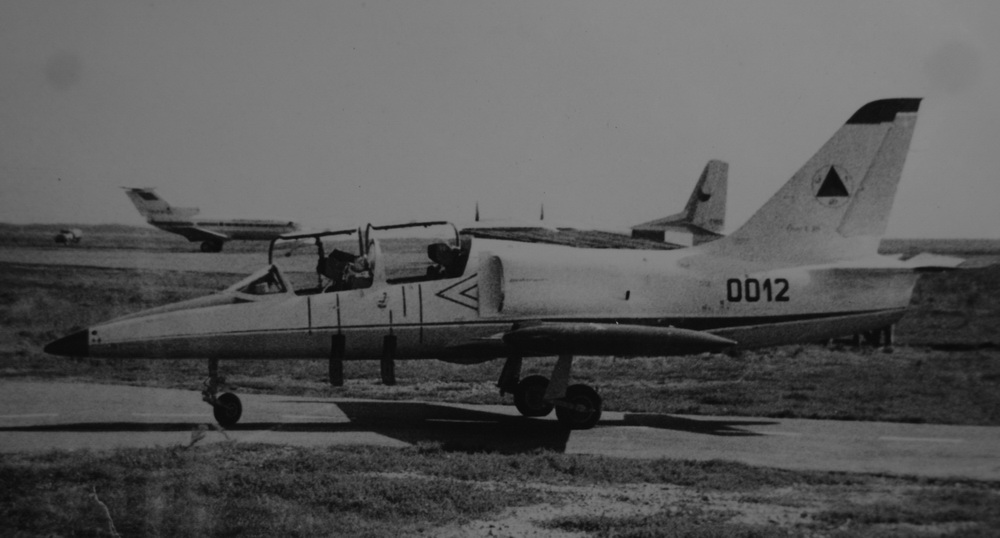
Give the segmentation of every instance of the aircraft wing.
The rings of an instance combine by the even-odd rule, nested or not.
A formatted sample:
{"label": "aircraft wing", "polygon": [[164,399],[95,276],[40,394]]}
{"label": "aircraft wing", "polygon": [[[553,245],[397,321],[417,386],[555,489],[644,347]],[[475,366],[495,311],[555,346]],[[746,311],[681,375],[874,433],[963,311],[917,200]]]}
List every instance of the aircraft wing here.
{"label": "aircraft wing", "polygon": [[683,355],[717,351],[736,345],[736,341],[705,332],[678,328],[609,323],[567,322],[540,322],[515,327],[501,336],[504,343],[515,351],[528,355],[607,355],[630,356],[657,355]]}
{"label": "aircraft wing", "polygon": [[902,255],[882,257],[886,261],[879,263],[872,263],[862,260],[855,264],[845,263],[838,267],[832,269],[832,274],[856,275],[898,273],[935,273],[970,268],[965,259],[928,253],[921,253],[902,261]]}
{"label": "aircraft wing", "polygon": [[189,227],[181,227],[171,228],[170,231],[181,235],[192,242],[205,241],[224,241],[230,239],[227,235],[196,226],[191,226]]}

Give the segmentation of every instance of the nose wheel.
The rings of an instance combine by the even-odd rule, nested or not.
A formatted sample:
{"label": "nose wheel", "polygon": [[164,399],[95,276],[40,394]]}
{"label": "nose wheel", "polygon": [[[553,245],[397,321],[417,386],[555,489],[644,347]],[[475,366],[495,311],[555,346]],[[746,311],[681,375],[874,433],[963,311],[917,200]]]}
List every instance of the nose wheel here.
{"label": "nose wheel", "polygon": [[240,400],[234,393],[224,393],[217,398],[213,408],[213,413],[215,418],[220,425],[224,427],[228,427],[236,424],[242,416],[242,405]]}

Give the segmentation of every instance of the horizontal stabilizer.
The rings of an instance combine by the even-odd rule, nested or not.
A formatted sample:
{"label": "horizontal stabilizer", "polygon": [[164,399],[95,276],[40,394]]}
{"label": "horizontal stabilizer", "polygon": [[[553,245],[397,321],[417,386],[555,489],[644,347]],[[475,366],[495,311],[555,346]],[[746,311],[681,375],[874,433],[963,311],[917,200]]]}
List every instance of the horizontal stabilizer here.
{"label": "horizontal stabilizer", "polygon": [[503,341],[515,351],[525,355],[605,355],[628,356],[657,355],[683,355],[717,351],[733,346],[736,341],[703,332],[669,327],[660,327],[637,325],[572,322],[541,323],[518,327],[504,334]]}
{"label": "horizontal stabilizer", "polygon": [[938,255],[930,253],[922,253],[904,261],[905,265],[915,271],[922,272],[938,272],[958,269],[960,265],[964,263],[964,259],[960,258]]}

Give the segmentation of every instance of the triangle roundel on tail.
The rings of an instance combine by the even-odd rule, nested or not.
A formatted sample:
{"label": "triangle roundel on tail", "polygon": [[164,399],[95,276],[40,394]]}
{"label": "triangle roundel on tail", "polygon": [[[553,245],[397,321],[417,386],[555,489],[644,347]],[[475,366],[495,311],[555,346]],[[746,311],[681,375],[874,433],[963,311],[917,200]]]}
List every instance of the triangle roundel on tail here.
{"label": "triangle roundel on tail", "polygon": [[861,107],[847,121],[743,226],[730,235],[704,246],[708,253],[773,264],[795,264],[822,263],[859,258],[876,254],[880,239],[884,232],[908,151],[921,99],[898,98],[873,101]]}

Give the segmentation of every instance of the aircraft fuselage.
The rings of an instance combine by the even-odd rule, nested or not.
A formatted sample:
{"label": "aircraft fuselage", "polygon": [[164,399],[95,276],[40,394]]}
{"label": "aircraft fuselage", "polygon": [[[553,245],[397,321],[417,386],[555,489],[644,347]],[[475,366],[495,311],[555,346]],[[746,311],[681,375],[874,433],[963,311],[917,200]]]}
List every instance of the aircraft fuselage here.
{"label": "aircraft fuselage", "polygon": [[205,235],[198,233],[189,233],[190,230],[207,230],[229,240],[270,240],[283,234],[295,232],[299,227],[296,223],[285,220],[253,219],[163,219],[149,218],[148,223],[165,231],[181,235],[192,241],[205,240]]}
{"label": "aircraft fuselage", "polygon": [[[735,340],[743,347],[809,342],[885,327],[899,319],[907,306],[917,275],[910,270],[893,270],[897,260],[879,257],[876,270],[868,259],[862,269],[852,269],[850,263],[758,270],[740,261],[714,258],[704,267],[697,249],[681,251],[615,251],[527,245],[478,239],[463,275],[454,278],[402,283],[376,282],[369,288],[297,296],[286,283],[285,291],[252,296],[230,289],[203,303],[155,309],[89,328],[86,355],[105,357],[193,358],[326,358],[337,353],[347,360],[380,359],[390,341],[398,358],[414,359],[433,358],[469,363],[504,356],[511,352],[497,336],[520,323],[551,321],[608,323],[693,329]],[[654,354],[674,356],[676,350],[663,349]]]}

